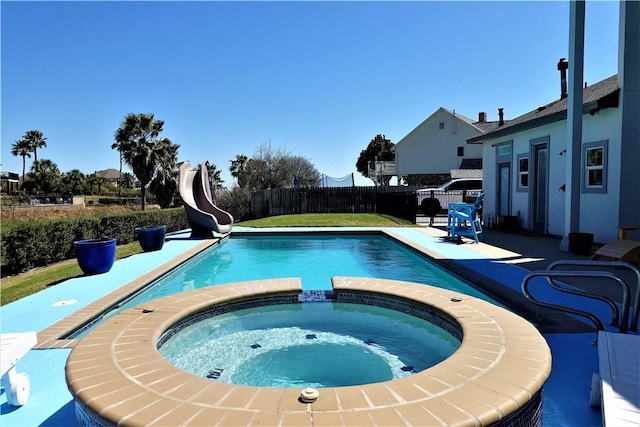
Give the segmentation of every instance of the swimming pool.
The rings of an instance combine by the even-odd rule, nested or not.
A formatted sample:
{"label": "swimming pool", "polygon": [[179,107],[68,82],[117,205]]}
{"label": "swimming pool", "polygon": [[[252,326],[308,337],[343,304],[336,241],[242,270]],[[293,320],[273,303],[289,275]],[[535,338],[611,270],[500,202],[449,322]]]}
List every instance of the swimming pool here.
{"label": "swimming pool", "polygon": [[366,233],[345,233],[295,234],[235,235],[224,239],[159,278],[149,283],[140,290],[67,334],[65,338],[79,339],[99,323],[129,308],[143,305],[152,300],[181,292],[227,283],[287,277],[300,277],[304,290],[332,290],[331,277],[345,276],[389,279],[421,283],[470,295],[503,307],[504,306],[450,273],[440,268],[423,255],[417,253],[403,244],[386,235]]}
{"label": "swimming pool", "polygon": [[202,378],[228,383],[264,387],[336,387],[381,382],[405,377],[433,366],[451,355],[460,345],[460,340],[444,329],[424,319],[401,312],[371,305],[327,302],[308,302],[255,307],[184,322],[168,331],[158,344],[160,354],[178,368]]}
{"label": "swimming pool", "polygon": [[487,296],[476,290],[472,286],[441,269],[425,257],[384,235],[358,234],[301,235],[233,236],[222,241],[150,285],[147,289],[126,302],[123,308],[132,307],[154,299],[180,292],[225,283],[284,277],[300,277],[304,290],[331,290],[331,277],[338,276],[373,277],[416,282],[461,292],[487,300]]}

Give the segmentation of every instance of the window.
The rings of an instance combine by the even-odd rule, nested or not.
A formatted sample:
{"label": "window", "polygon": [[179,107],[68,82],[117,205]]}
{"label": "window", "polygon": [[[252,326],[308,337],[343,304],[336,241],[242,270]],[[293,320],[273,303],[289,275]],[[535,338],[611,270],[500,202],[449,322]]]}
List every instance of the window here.
{"label": "window", "polygon": [[511,155],[511,144],[509,143],[504,143],[506,144],[496,145],[497,156],[506,156]]}
{"label": "window", "polygon": [[447,191],[472,190],[482,190],[482,179],[466,179],[462,178],[460,179],[455,179],[448,182],[437,188],[437,190],[443,191]]}
{"label": "window", "polygon": [[441,130],[445,128],[445,122],[439,122],[439,129]]}
{"label": "window", "polygon": [[528,190],[529,168],[529,157],[525,154],[521,154],[517,156],[518,172],[518,176],[517,191],[521,191],[524,192]]}
{"label": "window", "polygon": [[608,146],[608,141],[597,141],[583,144],[583,192],[588,193],[606,193],[607,162]]}
{"label": "window", "polygon": [[464,157],[464,146],[461,146],[457,147],[457,156],[460,157]]}

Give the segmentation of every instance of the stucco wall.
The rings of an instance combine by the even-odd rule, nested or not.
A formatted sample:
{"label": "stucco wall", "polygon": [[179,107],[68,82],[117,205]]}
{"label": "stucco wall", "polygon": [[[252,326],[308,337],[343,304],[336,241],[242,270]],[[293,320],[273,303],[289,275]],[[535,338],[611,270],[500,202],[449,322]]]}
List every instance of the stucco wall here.
{"label": "stucco wall", "polygon": [[[398,175],[444,173],[449,174],[451,169],[458,169],[463,158],[482,158],[482,147],[477,144],[467,144],[466,140],[481,133],[477,129],[446,111],[441,109],[436,112],[396,144],[396,163]],[[460,145],[464,147],[464,157],[457,157],[457,149]],[[444,122],[444,129],[439,128],[440,122]]]}
{"label": "stucco wall", "polygon": [[[486,195],[484,209],[485,223],[495,222],[497,210],[497,170],[495,145],[503,142],[512,141],[511,198],[511,215],[518,215],[519,227],[532,230],[530,211],[530,192],[517,192],[517,154],[530,153],[530,141],[537,138],[549,137],[548,157],[549,161],[548,182],[548,234],[565,236],[565,193],[560,188],[567,183],[567,168],[570,160],[563,151],[566,147],[566,121],[562,121],[483,143],[483,182]],[[608,140],[607,183],[607,193],[587,193],[580,191],[580,232],[594,233],[594,241],[604,243],[617,239],[620,178],[618,173],[620,166],[620,111],[616,108],[604,110],[593,116],[587,114],[583,116],[583,143]],[[581,177],[585,174],[581,169]]]}

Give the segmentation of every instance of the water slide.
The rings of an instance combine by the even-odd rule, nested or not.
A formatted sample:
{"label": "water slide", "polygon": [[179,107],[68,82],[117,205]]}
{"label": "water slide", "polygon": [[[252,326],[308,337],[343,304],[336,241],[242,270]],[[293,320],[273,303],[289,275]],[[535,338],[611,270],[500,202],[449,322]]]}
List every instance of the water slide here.
{"label": "water slide", "polygon": [[214,204],[208,177],[208,161],[202,162],[199,170],[192,169],[189,162],[185,161],[180,167],[179,172],[179,193],[183,203],[191,230],[191,237],[213,237],[213,232],[224,234],[230,232],[233,224],[233,219],[232,215],[220,209]]}

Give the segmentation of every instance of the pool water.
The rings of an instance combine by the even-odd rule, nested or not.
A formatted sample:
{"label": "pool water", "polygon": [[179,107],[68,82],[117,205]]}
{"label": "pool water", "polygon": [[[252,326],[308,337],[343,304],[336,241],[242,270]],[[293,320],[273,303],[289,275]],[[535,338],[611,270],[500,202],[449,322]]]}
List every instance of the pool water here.
{"label": "pool water", "polygon": [[303,290],[332,290],[331,277],[338,276],[367,277],[422,283],[470,295],[496,304],[500,304],[461,280],[441,269],[427,259],[390,238],[382,235],[341,233],[341,234],[234,236],[225,239],[148,285],[145,289],[117,305],[111,310],[71,333],[69,337],[80,339],[99,323],[127,309],[142,305],[152,300],[184,291],[220,284],[265,279],[295,277],[301,278]]}
{"label": "pool water", "polygon": [[163,343],[159,350],[163,357],[179,368],[198,376],[221,382],[264,387],[335,387],[380,382],[404,377],[432,366],[447,358],[459,347],[460,342],[445,330],[417,317],[384,308],[366,305],[324,302],[312,302],[251,308],[208,318],[189,325],[173,335]]}
{"label": "pool water", "polygon": [[132,307],[160,297],[183,291],[219,284],[253,280],[289,277],[300,277],[304,290],[332,290],[331,277],[338,276],[371,277],[386,279],[416,282],[461,292],[487,300],[487,297],[466,283],[439,268],[425,258],[389,238],[379,235],[316,235],[312,236],[294,235],[231,237],[214,246],[156,282],[148,289],[131,300],[126,306]]}

